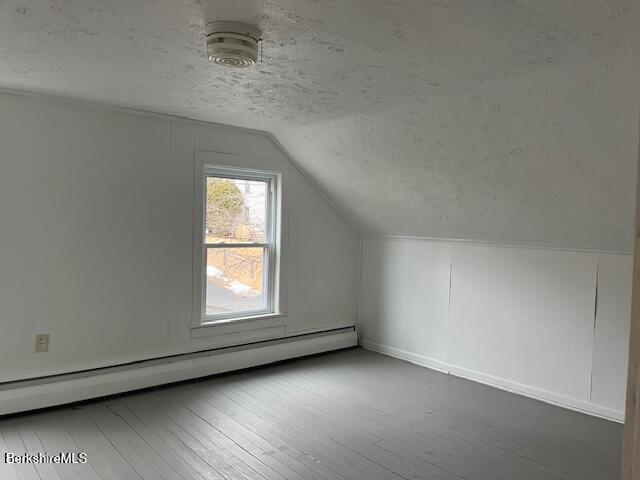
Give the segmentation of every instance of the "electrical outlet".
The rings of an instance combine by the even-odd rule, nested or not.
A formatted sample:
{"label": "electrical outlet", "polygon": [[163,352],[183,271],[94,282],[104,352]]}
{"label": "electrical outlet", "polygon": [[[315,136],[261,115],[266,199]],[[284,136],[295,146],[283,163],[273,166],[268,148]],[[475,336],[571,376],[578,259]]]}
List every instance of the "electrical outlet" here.
{"label": "electrical outlet", "polygon": [[49,349],[49,334],[38,334],[37,336],[36,334],[36,339],[35,352],[38,353],[47,352]]}

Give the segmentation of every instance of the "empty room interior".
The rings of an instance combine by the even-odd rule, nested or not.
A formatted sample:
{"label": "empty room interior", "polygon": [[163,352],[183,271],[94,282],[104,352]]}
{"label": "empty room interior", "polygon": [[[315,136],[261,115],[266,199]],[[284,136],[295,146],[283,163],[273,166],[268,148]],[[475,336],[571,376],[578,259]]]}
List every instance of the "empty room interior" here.
{"label": "empty room interior", "polygon": [[640,2],[633,0],[0,0],[0,479],[70,480],[640,480],[640,262],[634,268],[634,248],[640,253],[640,220],[636,220],[640,109]]}

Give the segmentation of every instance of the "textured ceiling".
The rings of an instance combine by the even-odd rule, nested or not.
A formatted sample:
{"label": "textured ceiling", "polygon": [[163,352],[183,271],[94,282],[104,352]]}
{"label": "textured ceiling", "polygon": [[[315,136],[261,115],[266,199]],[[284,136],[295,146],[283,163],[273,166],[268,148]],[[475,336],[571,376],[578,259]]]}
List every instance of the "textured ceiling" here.
{"label": "textured ceiling", "polygon": [[[0,0],[0,85],[271,131],[339,208],[364,233],[456,238],[627,251],[631,244],[640,83],[640,6],[633,0],[289,0],[270,1],[212,0]],[[259,25],[264,33],[264,63],[249,71],[234,71],[208,64],[205,53],[204,24],[207,19],[243,20]]]}

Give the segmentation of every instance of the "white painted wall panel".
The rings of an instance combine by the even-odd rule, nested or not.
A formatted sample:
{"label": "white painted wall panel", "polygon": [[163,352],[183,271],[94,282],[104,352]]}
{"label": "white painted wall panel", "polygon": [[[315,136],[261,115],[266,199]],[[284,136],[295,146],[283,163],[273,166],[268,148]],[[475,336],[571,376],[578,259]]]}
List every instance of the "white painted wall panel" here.
{"label": "white painted wall panel", "polygon": [[[548,250],[412,239],[373,238],[364,240],[359,323],[360,341],[365,347],[533,397],[611,418],[623,419],[631,280],[632,255],[608,255],[556,250]],[[597,269],[599,302],[596,322],[595,302]]]}
{"label": "white painted wall panel", "polygon": [[[217,335],[192,340],[190,328],[192,312],[192,281],[194,148],[265,159],[265,164],[290,168],[290,161],[267,136],[245,130],[154,115],[143,115],[46,98],[0,95],[0,228],[3,236],[0,252],[0,381],[117,364],[245,341],[247,337],[236,333],[221,340]],[[288,291],[291,307],[285,321],[287,329],[300,333],[356,324],[359,242],[356,235],[324,201],[303,176],[296,172],[288,177],[289,202],[294,205],[289,224],[290,262],[282,266],[292,278]],[[34,354],[35,333],[51,333],[50,352]],[[282,336],[283,327],[270,336]]]}
{"label": "white painted wall panel", "polygon": [[451,306],[447,363],[568,397],[589,401],[597,260],[593,254],[460,245],[453,247],[453,257],[451,287]]}
{"label": "white painted wall panel", "polygon": [[[0,339],[0,380],[38,372],[50,373],[124,359],[142,358],[166,351],[168,325],[175,298],[171,283],[176,279],[172,261],[177,234],[170,160],[170,120],[148,117],[143,119],[124,113],[63,105],[44,105],[32,100],[0,96],[0,223],[2,231],[2,247],[0,251],[0,318],[3,324]],[[34,355],[35,333],[50,333],[50,352]]]}
{"label": "white painted wall panel", "polygon": [[632,255],[614,255],[600,254],[598,258],[598,305],[596,317],[593,374],[592,403],[620,411],[624,411],[627,376],[629,331],[630,325],[631,286],[632,279],[633,261]]}
{"label": "white painted wall panel", "polygon": [[319,327],[336,328],[353,325],[357,315],[357,288],[360,270],[360,239],[356,232],[345,228],[342,220],[327,204],[317,191],[309,188],[301,173],[292,167],[290,196],[296,200],[289,203],[288,262],[289,266],[287,280],[290,292],[287,296],[287,306],[290,318],[287,324],[287,332],[301,332]]}
{"label": "white painted wall panel", "polygon": [[359,328],[361,336],[368,341],[391,346],[396,349],[434,359],[444,359],[446,353],[447,335],[447,319],[449,304],[449,274],[451,262],[451,247],[443,244],[432,244],[419,241],[371,240],[363,242],[363,260]]}

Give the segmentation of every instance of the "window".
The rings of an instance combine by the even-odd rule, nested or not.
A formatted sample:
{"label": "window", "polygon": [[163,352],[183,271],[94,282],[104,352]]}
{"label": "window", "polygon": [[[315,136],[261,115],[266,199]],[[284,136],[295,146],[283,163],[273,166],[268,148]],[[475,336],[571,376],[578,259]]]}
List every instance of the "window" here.
{"label": "window", "polygon": [[276,207],[278,174],[249,170],[206,166],[203,186],[202,271],[202,323],[270,314],[275,312],[276,253],[276,231],[278,218]]}

